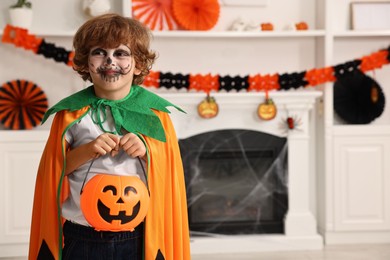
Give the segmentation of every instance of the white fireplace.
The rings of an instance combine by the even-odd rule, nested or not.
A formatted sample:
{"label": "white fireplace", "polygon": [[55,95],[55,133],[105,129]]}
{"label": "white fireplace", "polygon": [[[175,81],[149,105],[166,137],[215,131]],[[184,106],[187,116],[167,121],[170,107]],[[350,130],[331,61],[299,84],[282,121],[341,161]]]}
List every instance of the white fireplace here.
{"label": "white fireplace", "polygon": [[[288,209],[285,219],[284,226],[285,230],[284,234],[217,235],[210,237],[191,237],[191,250],[193,254],[234,253],[285,250],[317,250],[323,248],[323,240],[317,231],[317,223],[310,199],[311,193],[315,188],[310,180],[314,168],[312,163],[314,159],[313,143],[314,139],[315,114],[313,112],[317,98],[321,96],[321,92],[313,90],[306,91],[284,91],[270,92],[270,96],[276,105],[278,110],[277,115],[273,120],[265,121],[259,118],[257,114],[258,105],[265,101],[265,93],[211,93],[219,106],[219,113],[215,118],[203,119],[198,115],[197,106],[205,97],[205,93],[160,93],[160,95],[185,110],[186,114],[176,112],[173,108],[171,116],[176,129],[177,135],[180,139],[211,131],[229,129],[243,129],[259,131],[281,137],[287,137],[288,147]],[[287,117],[294,119],[295,125],[294,129],[288,128]]]}

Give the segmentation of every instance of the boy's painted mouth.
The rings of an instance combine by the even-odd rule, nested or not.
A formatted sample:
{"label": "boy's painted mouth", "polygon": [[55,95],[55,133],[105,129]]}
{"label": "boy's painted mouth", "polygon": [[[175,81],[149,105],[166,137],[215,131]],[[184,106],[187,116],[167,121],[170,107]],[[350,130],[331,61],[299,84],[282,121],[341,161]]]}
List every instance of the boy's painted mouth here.
{"label": "boy's painted mouth", "polygon": [[96,73],[100,75],[101,78],[107,82],[114,82],[118,80],[120,76],[125,75],[130,72],[130,65],[129,65],[125,68],[121,68],[117,69],[117,68],[101,66],[97,68]]}
{"label": "boy's painted mouth", "polygon": [[121,74],[121,72],[116,70],[105,70],[100,73],[103,74],[107,76],[113,76]]}
{"label": "boy's painted mouth", "polygon": [[109,69],[105,69],[104,67],[100,67],[97,69],[97,73],[101,76],[100,77],[107,82],[113,82],[117,81],[122,74],[121,70],[115,70],[111,68]]}

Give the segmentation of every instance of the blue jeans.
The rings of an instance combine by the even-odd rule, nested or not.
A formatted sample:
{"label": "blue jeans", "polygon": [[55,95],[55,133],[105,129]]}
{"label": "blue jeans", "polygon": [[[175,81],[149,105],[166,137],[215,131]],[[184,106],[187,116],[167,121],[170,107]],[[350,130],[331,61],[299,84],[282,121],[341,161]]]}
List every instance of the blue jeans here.
{"label": "blue jeans", "polygon": [[121,232],[95,231],[93,228],[66,221],[63,226],[64,246],[62,253],[62,260],[86,260],[90,259],[95,260],[121,260],[125,259],[130,260],[141,260],[143,253],[143,242],[144,230],[143,223],[136,227],[133,232],[127,231]]}

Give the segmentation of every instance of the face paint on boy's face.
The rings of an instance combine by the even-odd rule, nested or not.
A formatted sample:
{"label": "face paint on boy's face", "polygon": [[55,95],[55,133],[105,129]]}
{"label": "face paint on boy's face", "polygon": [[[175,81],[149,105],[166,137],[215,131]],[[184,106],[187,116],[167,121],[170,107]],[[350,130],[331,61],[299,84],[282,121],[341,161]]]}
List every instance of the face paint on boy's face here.
{"label": "face paint on boy's face", "polygon": [[103,80],[107,82],[114,82],[118,80],[120,76],[128,74],[131,70],[132,66],[131,50],[125,45],[121,45],[114,49],[106,49],[98,47],[92,49],[89,55],[89,67],[90,73],[98,74],[101,78]]}

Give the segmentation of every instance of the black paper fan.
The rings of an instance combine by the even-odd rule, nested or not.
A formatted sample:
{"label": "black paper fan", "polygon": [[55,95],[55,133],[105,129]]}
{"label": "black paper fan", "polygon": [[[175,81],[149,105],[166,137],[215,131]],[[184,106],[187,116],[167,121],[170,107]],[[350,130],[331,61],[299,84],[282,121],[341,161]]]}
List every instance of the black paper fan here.
{"label": "black paper fan", "polygon": [[3,84],[0,88],[0,121],[5,127],[13,130],[24,129],[30,129],[38,125],[41,121],[45,112],[47,111],[48,105],[47,97],[46,96],[42,89],[32,82],[25,80],[14,80]]}
{"label": "black paper fan", "polygon": [[358,72],[339,77],[334,84],[334,107],[335,111],[342,119],[351,124],[367,124],[371,122],[382,114],[385,106],[385,97],[379,84],[375,80],[359,71]]}

